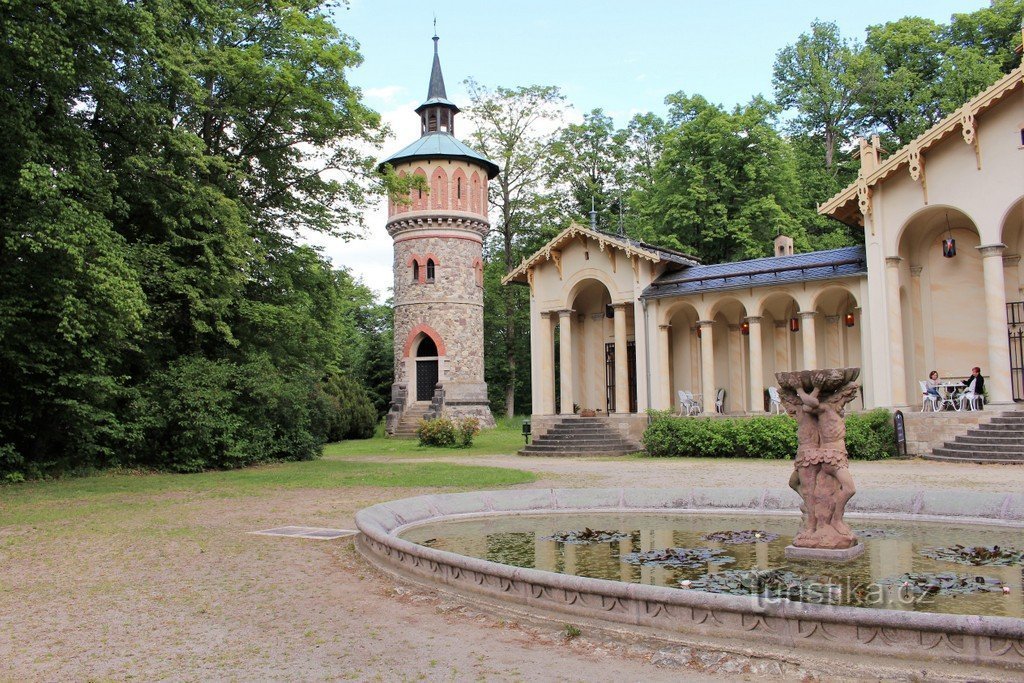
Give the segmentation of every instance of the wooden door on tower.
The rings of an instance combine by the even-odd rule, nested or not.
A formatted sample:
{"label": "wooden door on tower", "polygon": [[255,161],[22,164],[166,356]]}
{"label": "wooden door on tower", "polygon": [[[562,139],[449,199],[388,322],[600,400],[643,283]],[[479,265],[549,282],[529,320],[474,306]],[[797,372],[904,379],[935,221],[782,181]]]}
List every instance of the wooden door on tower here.
{"label": "wooden door on tower", "polygon": [[438,360],[435,359],[431,360],[416,360],[417,373],[416,382],[416,401],[428,401],[432,400],[438,379]]}

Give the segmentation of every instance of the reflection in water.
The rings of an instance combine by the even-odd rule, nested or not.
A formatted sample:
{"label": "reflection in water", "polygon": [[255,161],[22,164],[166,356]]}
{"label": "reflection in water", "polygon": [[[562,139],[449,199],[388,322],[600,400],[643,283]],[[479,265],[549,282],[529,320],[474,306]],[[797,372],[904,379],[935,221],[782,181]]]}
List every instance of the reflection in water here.
{"label": "reflection in water", "polygon": [[[1020,546],[1020,530],[960,525],[898,522],[861,524],[874,532],[862,539],[868,552],[846,564],[785,560],[784,549],[799,528],[799,517],[768,517],[669,515],[590,514],[586,515],[526,515],[447,522],[418,527],[403,535],[413,543],[433,539],[431,547],[506,564],[574,575],[679,588],[679,582],[728,569],[786,569],[806,579],[842,586],[841,604],[894,609],[1023,617],[1022,566],[993,566],[971,567],[925,557],[918,552],[925,546],[974,545]],[[877,581],[910,572],[952,572],[997,578],[1012,589],[1010,594],[948,595],[909,599]],[[634,565],[622,560],[628,554],[670,548],[722,548],[737,561],[728,565],[705,564],[698,568],[681,568],[652,565]],[[628,533],[628,539],[586,545],[561,543],[543,538],[552,534],[588,528]],[[771,542],[731,545],[700,539],[708,532],[758,528],[780,534]],[[857,530],[857,519],[850,523]]]}

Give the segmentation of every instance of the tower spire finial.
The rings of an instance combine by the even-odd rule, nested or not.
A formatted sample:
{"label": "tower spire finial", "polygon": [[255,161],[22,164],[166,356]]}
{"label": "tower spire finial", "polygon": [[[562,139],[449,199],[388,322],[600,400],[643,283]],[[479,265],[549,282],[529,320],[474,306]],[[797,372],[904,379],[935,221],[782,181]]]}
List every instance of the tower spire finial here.
{"label": "tower spire finial", "polygon": [[433,61],[428,91],[428,100],[435,98],[447,99],[438,53],[438,46],[439,38],[436,32],[436,15],[434,21],[434,34],[432,38],[434,45],[434,52]]}

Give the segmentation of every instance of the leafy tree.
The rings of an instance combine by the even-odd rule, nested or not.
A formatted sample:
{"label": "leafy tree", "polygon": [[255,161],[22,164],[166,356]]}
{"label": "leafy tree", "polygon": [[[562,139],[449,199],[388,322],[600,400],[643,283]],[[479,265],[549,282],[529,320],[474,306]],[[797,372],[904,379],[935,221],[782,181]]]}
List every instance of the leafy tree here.
{"label": "leafy tree", "polygon": [[877,68],[872,55],[865,52],[860,44],[842,37],[837,26],[827,22],[812,22],[810,33],[801,34],[795,44],[783,48],[777,55],[773,73],[776,101],[783,109],[794,109],[793,130],[799,134],[820,136],[823,142],[825,168],[834,173],[834,157],[838,145],[847,140],[862,127],[863,113],[859,104],[874,87]]}
{"label": "leafy tree", "polygon": [[[477,149],[500,166],[499,174],[489,185],[489,200],[497,215],[494,247],[489,246],[485,254],[489,260],[498,259],[506,273],[512,270],[531,245],[536,245],[543,234],[550,234],[552,224],[544,219],[551,207],[543,172],[551,137],[557,134],[564,97],[557,88],[537,85],[511,89],[500,87],[491,90],[471,80],[466,80],[471,102],[467,112],[476,125],[472,140]],[[507,315],[501,329],[504,364],[504,408],[508,417],[515,413],[518,370],[523,358],[516,351],[518,330],[524,329],[519,316]],[[523,290],[513,287],[500,289],[505,311],[523,310]],[[489,384],[498,384],[488,377]]]}
{"label": "leafy tree", "polygon": [[999,67],[1000,71],[1005,74],[1021,64],[1021,58],[1013,49],[1021,44],[1021,28],[1024,24],[1024,3],[1019,0],[991,0],[989,7],[983,8],[971,13],[958,13],[953,15],[948,32],[949,42],[966,50],[978,50]]}
{"label": "leafy tree", "polygon": [[769,255],[771,241],[780,230],[793,237],[803,250],[808,246],[803,228],[794,218],[800,211],[795,161],[789,147],[773,127],[778,108],[760,97],[744,107],[737,107],[730,113],[700,97],[679,92],[666,98],[670,112],[662,156],[656,165],[651,189],[634,197],[644,224],[639,236],[648,241],[693,253],[709,263]]}
{"label": "leafy tree", "polygon": [[233,0],[212,4],[149,0],[129,4],[99,0],[32,3],[10,0],[0,27],[0,120],[8,134],[0,144],[6,162],[0,170],[0,338],[0,368],[5,379],[0,394],[0,475],[25,476],[77,466],[136,463],[187,470],[316,455],[321,438],[312,420],[318,382],[365,361],[343,338],[358,326],[359,289],[335,276],[321,256],[293,241],[298,228],[355,235],[338,227],[355,224],[369,190],[372,160],[362,151],[380,139],[379,118],[363,105],[344,72],[360,62],[353,41],[337,31],[327,17],[329,6],[316,0],[292,0],[257,6]]}
{"label": "leafy tree", "polygon": [[625,182],[625,160],[624,133],[615,131],[613,120],[599,108],[585,114],[583,123],[566,125],[550,147],[549,174],[553,186],[564,186],[566,196],[560,205],[564,212],[581,221],[587,216],[592,207],[596,210],[598,225],[608,228],[618,222]]}
{"label": "leafy tree", "polygon": [[892,139],[892,147],[901,146],[926,130],[999,77],[999,64],[977,47],[959,45],[949,41],[947,28],[930,20],[914,17],[907,17],[897,21],[867,28],[866,48],[874,55],[877,72],[873,79],[876,86],[866,93],[863,102],[867,122],[879,125]]}

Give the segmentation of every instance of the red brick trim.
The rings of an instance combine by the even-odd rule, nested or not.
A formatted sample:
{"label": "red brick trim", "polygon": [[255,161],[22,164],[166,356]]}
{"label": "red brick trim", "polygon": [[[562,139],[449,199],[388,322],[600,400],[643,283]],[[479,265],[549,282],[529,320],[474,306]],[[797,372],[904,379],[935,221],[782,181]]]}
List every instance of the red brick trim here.
{"label": "red brick trim", "polygon": [[404,345],[403,353],[403,357],[409,357],[414,342],[417,336],[421,333],[431,338],[434,342],[437,348],[439,357],[446,355],[445,345],[440,335],[429,326],[421,323],[413,328],[410,332]]}
{"label": "red brick trim", "polygon": [[443,239],[457,239],[469,241],[482,245],[482,238],[476,237],[436,233],[426,233],[424,234],[417,234],[399,238],[394,240],[395,244],[406,241],[413,240],[434,238]]}

